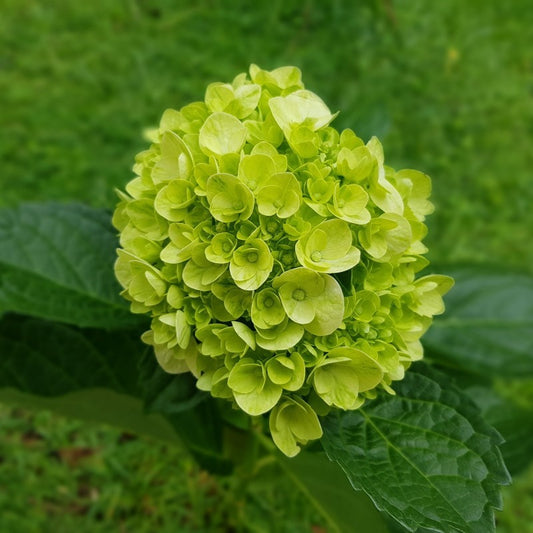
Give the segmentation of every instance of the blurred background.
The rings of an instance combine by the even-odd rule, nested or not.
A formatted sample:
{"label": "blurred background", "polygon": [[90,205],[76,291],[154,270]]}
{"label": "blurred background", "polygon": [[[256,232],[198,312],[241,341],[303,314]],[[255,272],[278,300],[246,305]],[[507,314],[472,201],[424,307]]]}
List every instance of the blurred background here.
{"label": "blurred background", "polygon": [[[374,134],[381,138],[389,166],[420,169],[432,176],[436,211],[429,219],[429,257],[435,264],[460,261],[493,263],[533,272],[533,7],[530,0],[443,0],[435,3],[422,0],[274,0],[253,2],[212,0],[179,1],[161,0],[0,0],[0,207],[24,201],[78,201],[112,209],[115,203],[114,188],[129,182],[134,155],[146,146],[141,131],[157,123],[164,109],[202,99],[208,82],[229,81],[253,62],[268,70],[288,64],[302,68],[306,87],[318,93],[339,116],[333,124],[338,128],[350,127],[366,140]],[[119,431],[4,406],[0,408],[0,532],[103,531],[236,531],[244,516],[253,531],[324,532],[320,520],[288,484],[239,499],[232,487],[198,470],[180,451]],[[533,532],[533,474],[530,470],[505,492],[507,510],[498,517],[500,532]]]}

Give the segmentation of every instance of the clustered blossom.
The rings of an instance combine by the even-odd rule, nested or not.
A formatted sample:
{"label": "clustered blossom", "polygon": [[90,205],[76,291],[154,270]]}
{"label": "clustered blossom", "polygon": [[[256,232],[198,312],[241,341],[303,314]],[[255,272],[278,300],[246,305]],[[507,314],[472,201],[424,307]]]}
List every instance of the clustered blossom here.
{"label": "clustered blossom", "polygon": [[410,364],[424,355],[419,339],[431,324],[432,316],[443,312],[442,296],[453,282],[442,275],[415,276],[429,263],[424,257],[425,216],[432,212],[429,176],[414,170],[397,171],[384,165],[383,147],[375,136],[365,144],[350,128],[340,132],[329,125],[335,116],[318,96],[304,88],[298,68],[285,66],[269,72],[252,65],[248,76],[240,73],[231,83],[211,83],[206,90],[204,101],[165,111],[158,128],[150,133],[152,145],[136,156],[135,176],[122,194],[112,221],[121,234],[115,272],[134,313],[147,313],[152,317],[151,328],[142,339],[153,346],[159,364],[169,373],[193,372],[198,388],[229,401],[253,417],[267,413],[273,442],[289,457],[298,454],[300,446],[323,435],[318,417],[332,408],[355,410],[382,389],[392,394],[391,382],[402,379]]}

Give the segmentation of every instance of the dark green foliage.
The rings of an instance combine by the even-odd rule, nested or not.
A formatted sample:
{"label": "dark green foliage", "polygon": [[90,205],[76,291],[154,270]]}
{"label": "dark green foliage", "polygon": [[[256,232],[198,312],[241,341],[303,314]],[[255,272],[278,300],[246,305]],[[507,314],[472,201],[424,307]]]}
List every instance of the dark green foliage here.
{"label": "dark green foliage", "polygon": [[499,494],[498,485],[510,483],[510,479],[497,446],[503,440],[481,417],[479,410],[468,397],[457,388],[452,387],[447,377],[418,364],[408,372],[405,379],[395,386],[396,396],[384,396],[369,403],[358,411],[332,414],[325,419],[323,444],[329,458],[341,466],[355,488],[364,490],[372,499],[378,508],[387,512],[410,531],[425,528],[429,530],[486,533],[494,530],[493,508],[500,509],[502,504]]}
{"label": "dark green foliage", "polygon": [[387,533],[388,529],[385,521],[372,504],[369,498],[362,492],[354,492],[349,482],[336,464],[328,460],[324,453],[304,452],[292,459],[283,458],[279,461],[287,475],[306,496],[309,501],[323,516],[331,533],[350,533],[356,531],[378,533]]}
{"label": "dark green foliage", "polygon": [[126,302],[119,296],[120,288],[114,276],[113,267],[118,240],[110,223],[110,214],[102,210],[95,210],[79,204],[62,205],[58,204],[28,204],[14,209],[5,209],[0,212],[0,311],[10,311],[85,327],[118,328],[141,323],[145,320],[130,313]]}
{"label": "dark green foliage", "polygon": [[438,364],[450,366],[482,377],[533,378],[533,277],[495,267],[464,266],[443,270],[455,279],[456,285],[446,298],[446,315],[436,318],[432,327],[424,337],[423,342],[430,355]]}

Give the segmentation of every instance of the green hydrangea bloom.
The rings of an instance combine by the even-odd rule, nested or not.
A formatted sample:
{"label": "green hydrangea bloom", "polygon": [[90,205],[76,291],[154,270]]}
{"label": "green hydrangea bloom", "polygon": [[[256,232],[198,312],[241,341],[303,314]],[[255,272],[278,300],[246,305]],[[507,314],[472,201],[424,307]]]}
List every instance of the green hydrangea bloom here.
{"label": "green hydrangea bloom", "polygon": [[198,387],[255,417],[269,413],[269,427],[274,443],[288,456],[296,455],[306,442],[322,437],[319,417],[333,409],[355,410],[381,390],[394,394],[391,382],[402,379],[410,364],[424,356],[420,338],[431,324],[432,316],[444,312],[442,298],[454,282],[443,275],[415,276],[428,264],[422,240],[426,233],[425,217],[432,212],[430,178],[412,169],[396,171],[385,165],[382,144],[374,137],[366,143],[350,129],[339,132],[329,125],[335,117],[319,97],[304,88],[298,68],[284,67],[268,72],[252,64],[248,75],[240,74],[230,83],[211,83],[207,88],[204,101],[165,111],[158,128],[151,132],[151,147],[137,155],[133,169],[135,175],[122,194],[112,221],[121,234],[115,272],[134,313],[147,313],[152,317],[151,329],[143,335],[163,369],[171,373],[190,371],[197,379]]}

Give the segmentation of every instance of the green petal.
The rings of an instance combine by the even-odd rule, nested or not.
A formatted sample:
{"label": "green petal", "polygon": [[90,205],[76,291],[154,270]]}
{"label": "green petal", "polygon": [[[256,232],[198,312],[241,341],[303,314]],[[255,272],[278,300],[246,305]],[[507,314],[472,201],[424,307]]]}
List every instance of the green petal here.
{"label": "green petal", "polygon": [[290,355],[290,359],[294,366],[294,369],[291,380],[285,384],[283,388],[290,391],[296,391],[300,389],[303,385],[306,377],[306,372],[305,363],[302,356],[298,352],[294,352]]}
{"label": "green petal", "polygon": [[251,155],[265,155],[271,158],[275,166],[275,170],[271,173],[278,172],[285,172],[287,169],[287,158],[284,154],[279,154],[275,147],[271,144],[265,141],[261,141],[254,146],[252,150]]}
{"label": "green petal", "polygon": [[236,321],[232,321],[232,325],[237,335],[245,342],[247,346],[254,350],[256,347],[255,335],[253,331],[247,326],[244,323]]}
{"label": "green petal", "polygon": [[335,190],[333,201],[333,205],[328,206],[331,213],[343,220],[353,224],[367,224],[371,218],[370,213],[366,208],[368,201],[368,195],[362,187],[356,184],[352,184],[340,186],[337,184]]}
{"label": "green petal", "polygon": [[276,405],[280,398],[282,393],[282,388],[267,379],[262,389],[246,394],[241,394],[234,391],[234,397],[236,402],[242,410],[252,416],[262,415],[270,410]]}
{"label": "green petal", "polygon": [[153,200],[147,199],[140,199],[129,202],[125,208],[125,210],[132,224],[148,239],[156,241],[162,241],[168,236],[168,222],[154,210],[154,205]]}
{"label": "green petal", "polygon": [[195,201],[194,186],[191,182],[180,179],[171,181],[168,185],[164,186],[158,193],[154,201],[154,207],[158,214],[172,222],[180,222],[184,220],[187,211],[187,207]]}
{"label": "green petal", "polygon": [[210,207],[210,212],[215,219],[221,222],[227,223],[239,220],[245,220],[249,218],[253,211],[254,205],[254,198],[252,192],[236,177],[229,174],[215,174],[208,179],[206,186],[206,192]]}
{"label": "green petal", "polygon": [[263,70],[253,63],[250,67],[250,76],[253,82],[270,88],[274,87],[281,90],[296,89],[304,88],[301,79],[301,71],[297,67],[291,66],[285,66],[269,71]]}
{"label": "green petal", "polygon": [[269,100],[269,106],[277,123],[283,131],[286,137],[289,138],[291,131],[294,127],[302,125],[308,127],[311,131],[315,131],[329,124],[336,117],[330,111],[324,102],[315,94],[310,91],[304,90],[300,90],[283,97],[274,97]]}
{"label": "green petal", "polygon": [[280,218],[287,218],[297,212],[300,206],[302,193],[298,182],[293,174],[288,172],[274,174],[269,178],[267,183],[260,187],[257,193],[257,202],[259,213],[268,216],[276,215]]}
{"label": "green petal", "polygon": [[248,394],[263,387],[266,379],[265,373],[262,365],[249,358],[243,358],[232,368],[228,380],[229,387],[235,392],[242,394]]}
{"label": "green petal", "polygon": [[257,332],[256,341],[258,346],[266,350],[275,351],[287,350],[293,347],[302,339],[304,332],[304,327],[287,319],[280,324],[269,329],[256,328]]}
{"label": "green petal", "polygon": [[163,183],[171,180],[178,179],[186,180],[191,176],[193,169],[193,158],[189,149],[182,139],[174,131],[166,131],[162,136],[160,145],[161,155],[159,159],[155,164],[151,172],[152,181],[156,184]]}
{"label": "green petal", "polygon": [[312,383],[316,392],[327,405],[334,406],[343,409],[352,409],[358,406],[359,382],[358,375],[356,369],[352,367],[346,359],[341,357],[336,359],[330,358],[324,364],[316,366],[312,374]]}
{"label": "green petal", "polygon": [[226,327],[224,324],[210,324],[197,329],[195,334],[197,338],[201,343],[200,350],[203,355],[214,357],[225,354],[219,336],[216,334]]}
{"label": "green petal", "polygon": [[412,239],[411,227],[406,219],[402,216],[391,213],[385,213],[379,217],[372,219],[364,229],[359,232],[359,240],[362,246],[373,259],[383,262],[388,261],[392,258],[405,252],[410,246]]}
{"label": "green petal", "polygon": [[245,143],[247,131],[245,126],[235,117],[229,114],[221,112],[216,112],[209,116],[201,128],[199,134],[199,143],[200,147],[205,154],[219,156],[231,153],[239,153]]}
{"label": "green petal", "polygon": [[237,244],[237,240],[231,233],[223,232],[224,233],[219,233],[214,236],[205,251],[206,258],[213,263],[218,263],[222,264],[229,263]]}
{"label": "green petal", "polygon": [[184,283],[190,288],[201,291],[208,291],[212,283],[218,279],[225,271],[228,265],[211,263],[205,256],[205,245],[198,245],[193,251],[192,257],[186,264],[183,270],[182,275]]}
{"label": "green petal", "polygon": [[299,239],[295,249],[298,260],[303,266],[318,272],[331,273],[342,272],[352,268],[360,261],[360,251],[352,245],[352,234],[347,223],[343,220],[333,219],[321,223]]}
{"label": "green petal", "polygon": [[360,145],[352,149],[343,146],[339,152],[337,158],[337,172],[340,176],[344,177],[347,182],[356,183],[360,183],[368,177],[377,164],[376,160],[366,146]]}
{"label": "green petal", "polygon": [[257,327],[265,329],[278,325],[285,319],[286,315],[279,297],[275,291],[269,287],[255,294],[253,299],[251,311],[251,317],[254,324]]}
{"label": "green petal", "polygon": [[325,282],[323,294],[318,298],[316,298],[314,319],[308,324],[304,326],[306,330],[315,335],[321,336],[328,335],[332,333],[341,326],[344,315],[344,299],[341,287],[333,277],[328,275],[321,275]]}
{"label": "green petal", "polygon": [[371,357],[361,350],[353,348],[338,347],[332,350],[328,354],[328,358],[332,358],[345,357],[350,359],[350,366],[356,370],[359,383],[359,391],[364,392],[375,388],[381,381],[383,377],[383,370],[377,362]]}
{"label": "green petal", "polygon": [[297,397],[293,398],[284,398],[272,411],[269,418],[269,428],[274,442],[279,449],[288,457],[293,457],[299,453],[301,448],[298,444],[307,444],[308,441],[321,438],[322,434],[322,430],[317,416],[311,407],[300,398]]}
{"label": "green petal", "polygon": [[267,182],[276,171],[276,167],[274,161],[270,156],[263,154],[244,155],[240,161],[238,172],[239,179],[243,181],[250,190],[254,191]]}
{"label": "green petal", "polygon": [[280,355],[269,360],[266,365],[267,373],[269,378],[274,384],[283,386],[291,381],[295,368],[294,364],[289,357]]}
{"label": "green petal", "polygon": [[386,213],[393,213],[398,215],[402,215],[404,210],[404,205],[400,194],[392,184],[386,179],[385,172],[383,165],[383,150],[380,142],[376,137],[372,137],[370,141],[367,143],[367,147],[378,163],[377,167],[370,177],[370,184],[369,193],[370,197],[375,204]]}
{"label": "green petal", "polygon": [[269,248],[264,241],[257,239],[252,239],[235,250],[230,262],[230,273],[237,286],[245,290],[254,290],[260,287],[267,279],[273,267],[273,258]]}

